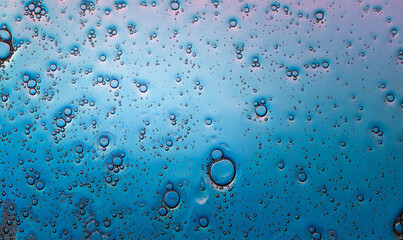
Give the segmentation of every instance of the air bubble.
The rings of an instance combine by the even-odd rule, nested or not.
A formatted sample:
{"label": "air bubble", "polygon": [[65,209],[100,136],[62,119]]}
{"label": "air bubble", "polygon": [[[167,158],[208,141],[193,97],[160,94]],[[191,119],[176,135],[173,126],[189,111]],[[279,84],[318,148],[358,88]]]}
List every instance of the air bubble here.
{"label": "air bubble", "polygon": [[315,232],[315,234],[314,232],[312,236],[313,240],[321,240],[322,238],[321,234],[317,232]]}
{"label": "air bubble", "polygon": [[0,40],[3,41],[9,41],[11,39],[11,35],[8,31],[4,30],[0,30]]}
{"label": "air bubble", "polygon": [[30,185],[34,185],[35,183],[35,179],[32,177],[28,177],[27,179],[27,183]]}
{"label": "air bubble", "polygon": [[213,160],[217,160],[223,157],[223,152],[221,150],[217,149],[213,150],[211,153],[211,157]]}
{"label": "air bubble", "polygon": [[51,64],[50,67],[51,72],[52,71],[56,71],[57,69],[57,65],[55,64]]}
{"label": "air bubble", "polygon": [[43,190],[45,186],[45,184],[43,182],[39,181],[38,183],[37,181],[36,188],[39,190]]}
{"label": "air bubble", "polygon": [[317,21],[320,21],[324,19],[324,12],[320,10],[319,12],[318,10],[315,14],[315,17]]}
{"label": "air bubble", "polygon": [[395,98],[394,99],[394,95],[390,94],[387,96],[387,101],[389,102],[393,102]]}
{"label": "air bubble", "polygon": [[121,158],[117,156],[118,157],[114,157],[113,160],[113,164],[116,166],[120,166],[123,162],[122,158]]}
{"label": "air bubble", "polygon": [[37,81],[33,79],[30,79],[27,83],[27,87],[30,88],[35,88],[37,85]]}
{"label": "air bubble", "polygon": [[8,44],[4,42],[0,42],[0,59],[6,59],[10,56],[11,52],[11,50],[9,44]]}
{"label": "air bubble", "polygon": [[100,146],[104,148],[105,148],[109,145],[109,141],[108,137],[104,136],[105,137],[101,137],[99,141]]}
{"label": "air bubble", "polygon": [[259,105],[255,108],[255,112],[258,117],[262,117],[266,116],[267,112],[267,109],[265,105]]}
{"label": "air bubble", "polygon": [[178,206],[180,200],[180,196],[177,191],[171,190],[167,192],[164,197],[164,202],[166,206],[170,208],[174,208]]}
{"label": "air bubble", "polygon": [[147,86],[143,84],[144,85],[140,85],[139,90],[141,93],[146,93],[148,89],[148,87]]}
{"label": "air bubble", "polygon": [[233,28],[237,26],[237,21],[235,19],[231,19],[233,20],[230,20],[229,24],[231,28]]}
{"label": "air bubble", "polygon": [[56,123],[57,127],[62,128],[64,128],[66,125],[66,121],[62,118],[58,118],[56,121]]}
{"label": "air bubble", "polygon": [[115,79],[112,79],[110,82],[110,86],[115,89],[116,88],[119,86],[119,81]]}
{"label": "air bubble", "polygon": [[235,176],[235,167],[232,161],[228,159],[220,159],[222,160],[217,160],[215,161],[211,164],[209,174],[210,172],[210,177],[213,182],[214,183],[219,186],[226,186],[228,185],[234,180]]}
{"label": "air bubble", "polygon": [[171,4],[171,9],[175,11],[179,9],[180,7],[180,5],[178,1],[173,1]]}
{"label": "air bubble", "polygon": [[166,208],[165,207],[161,207],[160,209],[159,207],[158,213],[162,216],[166,216],[168,212]]}
{"label": "air bubble", "polygon": [[208,226],[209,222],[207,218],[202,217],[202,218],[199,219],[199,223],[202,228],[206,228]]}
{"label": "air bubble", "polygon": [[70,116],[72,113],[72,112],[71,108],[68,107],[64,109],[64,113],[66,116]]}
{"label": "air bubble", "polygon": [[307,175],[304,173],[300,173],[298,176],[298,180],[301,182],[305,182],[307,179]]}

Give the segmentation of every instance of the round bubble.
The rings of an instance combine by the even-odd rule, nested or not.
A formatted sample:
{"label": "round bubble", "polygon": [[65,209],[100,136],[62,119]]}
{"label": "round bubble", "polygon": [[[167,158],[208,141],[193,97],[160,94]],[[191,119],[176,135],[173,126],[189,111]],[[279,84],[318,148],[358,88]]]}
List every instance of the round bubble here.
{"label": "round bubble", "polygon": [[199,222],[200,226],[204,228],[208,226],[209,222],[207,218],[201,217],[203,218],[200,218]]}
{"label": "round bubble", "polygon": [[28,88],[32,88],[36,87],[37,83],[36,80],[32,79],[30,79],[27,83]]}
{"label": "round bubble", "polygon": [[234,164],[231,160],[227,159],[222,159],[216,161],[211,164],[210,169],[210,177],[213,182],[217,185],[221,186],[225,186],[229,184],[234,180],[235,176],[235,168]]}
{"label": "round bubble", "polygon": [[101,147],[107,147],[109,144],[109,140],[106,136],[101,138],[100,137],[99,143]]}
{"label": "round bubble", "polygon": [[223,152],[221,150],[217,149],[216,149],[211,152],[211,157],[214,161],[215,160],[219,159],[223,157]]}
{"label": "round bubble", "polygon": [[110,81],[110,86],[113,88],[117,88],[119,85],[119,81],[115,79],[114,79]]}
{"label": "round bubble", "polygon": [[39,181],[36,185],[37,189],[39,190],[43,190],[45,186],[45,184],[43,182]]}
{"label": "round bubble", "polygon": [[66,126],[66,123],[64,119],[60,118],[56,120],[56,123],[57,127],[62,128]]}
{"label": "round bubble", "polygon": [[161,207],[158,211],[161,216],[166,216],[168,211],[167,210],[165,207]]}
{"label": "round bubble", "polygon": [[265,105],[260,105],[256,107],[255,110],[256,115],[260,117],[264,117],[267,113],[267,109]]}
{"label": "round bubble", "polygon": [[57,65],[55,64],[51,64],[50,67],[51,72],[52,71],[56,71],[57,69]]}
{"label": "round bubble", "polygon": [[0,59],[5,59],[9,57],[11,51],[10,47],[7,43],[1,42],[0,43]]}
{"label": "round bubble", "polygon": [[179,9],[180,5],[177,1],[173,1],[171,4],[171,5],[172,10],[176,10],[175,11]]}
{"label": "round bubble", "polygon": [[307,179],[307,175],[304,173],[300,173],[298,176],[298,180],[301,182],[305,182]]}
{"label": "round bubble", "polygon": [[9,32],[5,30],[0,30],[0,37],[3,41],[7,41],[10,40],[11,36]]}
{"label": "round bubble", "polygon": [[174,208],[178,206],[180,200],[180,196],[177,191],[171,190],[167,192],[164,197],[164,203],[170,208]]}
{"label": "round bubble", "polygon": [[64,113],[67,117],[68,116],[72,114],[72,112],[71,108],[68,107],[64,109]]}
{"label": "round bubble", "polygon": [[146,85],[141,85],[139,88],[140,92],[143,93],[147,92],[147,88],[148,89]]}
{"label": "round bubble", "polygon": [[35,179],[33,177],[29,177],[27,180],[27,182],[29,185],[33,185],[35,183]]}
{"label": "round bubble", "polygon": [[30,95],[34,95],[38,92],[33,88],[29,90]]}
{"label": "round bubble", "polygon": [[119,157],[114,157],[113,160],[113,164],[116,166],[120,166],[123,162],[123,160]]}
{"label": "round bubble", "polygon": [[320,11],[316,12],[315,16],[318,21],[322,20],[324,17],[324,12],[323,11]]}
{"label": "round bubble", "polygon": [[236,27],[237,25],[237,21],[233,19],[231,20],[230,21],[230,27]]}
{"label": "round bubble", "polygon": [[315,232],[312,237],[313,237],[314,240],[321,240],[321,234],[317,232]]}

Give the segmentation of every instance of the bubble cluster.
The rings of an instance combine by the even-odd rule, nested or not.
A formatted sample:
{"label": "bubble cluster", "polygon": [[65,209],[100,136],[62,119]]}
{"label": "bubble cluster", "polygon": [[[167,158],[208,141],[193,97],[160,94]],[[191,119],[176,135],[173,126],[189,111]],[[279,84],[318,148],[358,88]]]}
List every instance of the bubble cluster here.
{"label": "bubble cluster", "polygon": [[46,17],[47,13],[47,12],[43,3],[42,0],[38,0],[40,1],[34,1],[27,3],[28,4],[24,7],[25,13],[25,15],[28,16],[35,21],[36,20],[40,21],[43,17]]}
{"label": "bubble cluster", "polygon": [[80,14],[81,16],[85,16],[86,12],[91,12],[95,10],[95,5],[92,1],[84,0],[83,0],[80,5]]}

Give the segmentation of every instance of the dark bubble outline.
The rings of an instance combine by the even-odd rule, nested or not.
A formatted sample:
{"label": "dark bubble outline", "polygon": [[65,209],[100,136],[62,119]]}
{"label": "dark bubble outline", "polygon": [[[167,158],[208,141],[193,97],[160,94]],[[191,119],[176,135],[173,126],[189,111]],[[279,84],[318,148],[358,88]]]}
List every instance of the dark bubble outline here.
{"label": "dark bubble outline", "polygon": [[8,32],[10,36],[10,39],[6,41],[5,41],[2,39],[0,39],[0,42],[5,43],[7,43],[10,47],[10,51],[9,55],[5,58],[1,58],[0,56],[0,65],[4,64],[5,62],[10,60],[14,53],[14,48],[12,42],[13,42],[13,38],[12,34],[10,30],[7,26],[8,25],[3,25],[1,29]]}
{"label": "dark bubble outline", "polygon": [[[235,164],[231,159],[224,157],[224,154],[223,157],[219,158],[220,159],[215,160],[210,164],[209,169],[209,173],[208,173],[210,180],[213,184],[218,186],[219,187],[227,187],[233,183],[236,175],[237,173],[236,169]],[[231,162],[233,166],[234,170],[234,175],[228,184],[222,185],[215,183],[213,179],[212,178],[211,173],[211,169],[215,162],[216,163],[224,160],[227,160]]]}

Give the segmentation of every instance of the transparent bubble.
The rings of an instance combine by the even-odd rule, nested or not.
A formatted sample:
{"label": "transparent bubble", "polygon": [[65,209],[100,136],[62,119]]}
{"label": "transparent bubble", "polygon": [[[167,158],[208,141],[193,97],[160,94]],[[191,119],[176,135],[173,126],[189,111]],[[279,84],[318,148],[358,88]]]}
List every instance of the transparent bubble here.
{"label": "transparent bubble", "polygon": [[229,23],[231,28],[233,28],[237,26],[237,21],[235,19],[231,19]]}
{"label": "transparent bubble", "polygon": [[214,161],[215,160],[219,159],[223,157],[223,152],[221,150],[217,149],[216,149],[211,152],[211,157]]}
{"label": "transparent bubble", "polygon": [[317,21],[319,21],[323,20],[324,16],[324,12],[320,10],[321,11],[317,11],[315,14],[315,17]]}
{"label": "transparent bubble", "polygon": [[32,177],[28,177],[27,179],[27,183],[30,185],[34,185],[35,183],[35,179]]}
{"label": "transparent bubble", "polygon": [[180,197],[179,193],[173,190],[171,190],[167,192],[164,197],[164,202],[166,206],[170,208],[174,208],[177,207],[180,201]]}
{"label": "transparent bubble", "polygon": [[56,71],[57,69],[57,65],[55,64],[51,64],[50,67],[51,72],[52,71]]}
{"label": "transparent bubble", "polygon": [[7,41],[11,39],[11,35],[8,31],[4,30],[0,30],[0,40],[3,41]]}
{"label": "transparent bubble", "polygon": [[140,85],[139,89],[141,93],[146,93],[148,89],[148,87],[147,86],[143,84],[144,85]]}
{"label": "transparent bubble", "polygon": [[301,182],[305,182],[307,179],[307,175],[304,173],[300,173],[298,176],[298,180]]}
{"label": "transparent bubble", "polygon": [[210,167],[210,172],[209,172],[211,180],[217,185],[220,186],[224,186],[228,185],[234,180],[235,176],[235,167],[232,161],[228,159],[220,159],[222,160],[217,160],[212,163]]}
{"label": "transparent bubble", "polygon": [[122,158],[121,158],[117,156],[118,157],[114,157],[113,160],[113,164],[116,166],[120,166],[123,162]]}
{"label": "transparent bubble", "polygon": [[161,209],[160,207],[158,211],[161,216],[166,216],[168,212],[166,208],[165,207],[161,207]]}
{"label": "transparent bubble", "polygon": [[312,236],[313,240],[321,240],[322,238],[321,234],[317,232],[315,232],[315,234],[314,232]]}
{"label": "transparent bubble", "polygon": [[119,81],[115,79],[112,79],[110,82],[110,86],[113,88],[117,88],[119,85]]}
{"label": "transparent bubble", "polygon": [[394,99],[394,95],[390,94],[387,96],[387,101],[389,102],[393,102],[395,98]]}
{"label": "transparent bubble", "polygon": [[28,88],[33,88],[37,86],[37,81],[33,79],[30,79],[27,83]]}
{"label": "transparent bubble", "polygon": [[56,121],[56,123],[57,127],[62,128],[64,128],[66,125],[66,121],[62,118],[58,118]]}
{"label": "transparent bubble", "polygon": [[202,217],[202,218],[199,219],[199,223],[202,228],[206,228],[208,226],[209,222],[207,218]]}
{"label": "transparent bubble", "polygon": [[266,116],[267,112],[267,109],[265,105],[259,105],[255,108],[255,112],[258,117],[262,117]]}
{"label": "transparent bubble", "polygon": [[39,181],[38,181],[36,185],[36,188],[39,190],[43,190],[45,186],[45,184],[43,182]]}
{"label": "transparent bubble", "polygon": [[8,44],[4,42],[0,42],[0,59],[7,59],[11,53],[11,50],[9,44]]}
{"label": "transparent bubble", "polygon": [[180,5],[178,1],[173,1],[171,4],[171,9],[176,11],[177,10],[180,8]]}
{"label": "transparent bubble", "polygon": [[101,137],[99,141],[100,146],[105,148],[106,147],[109,145],[109,140],[107,136],[103,136],[105,137]]}
{"label": "transparent bubble", "polygon": [[64,113],[66,116],[70,116],[72,113],[72,112],[71,108],[68,107],[64,109]]}

